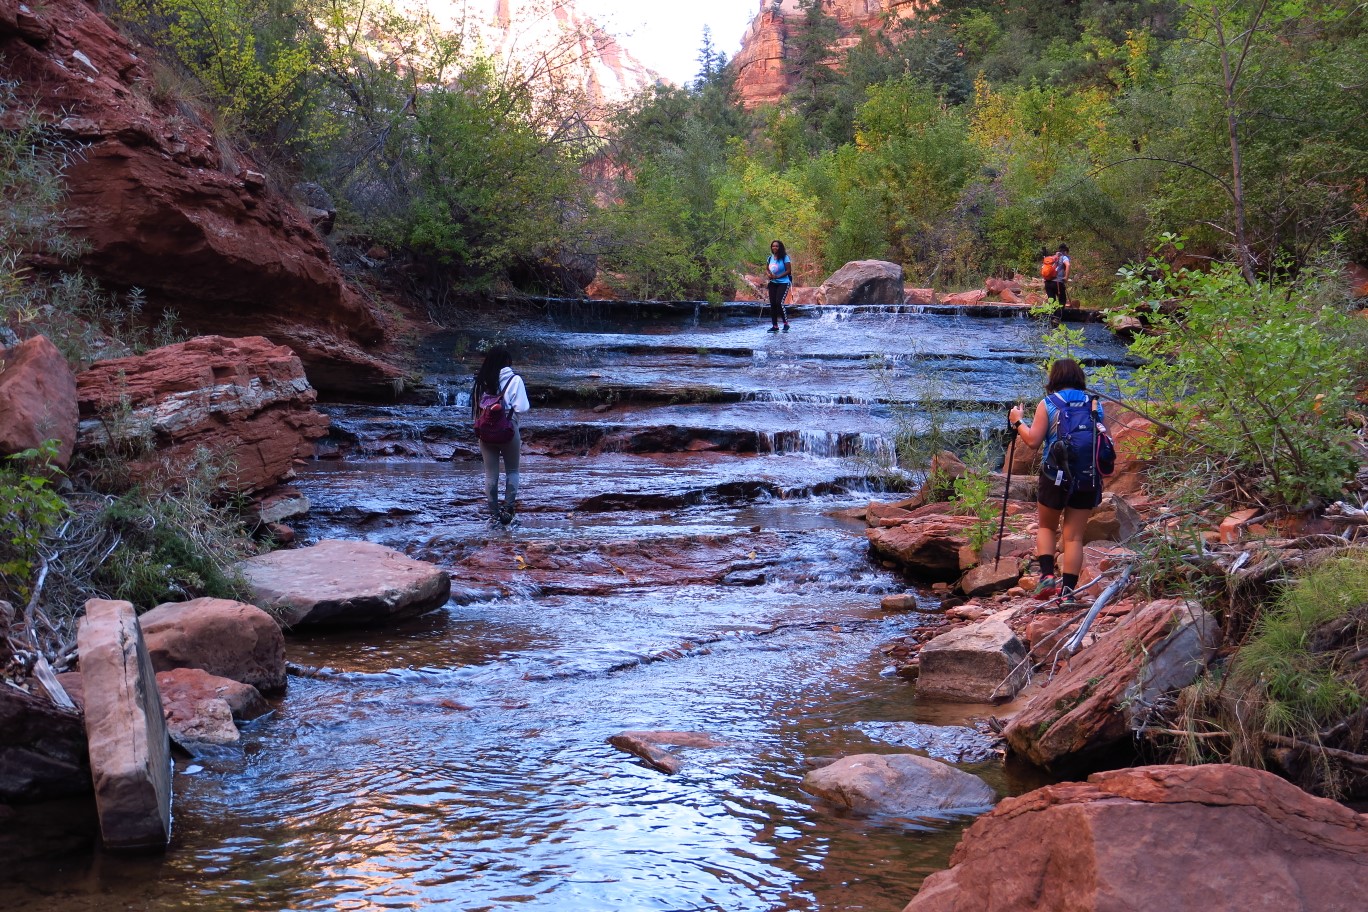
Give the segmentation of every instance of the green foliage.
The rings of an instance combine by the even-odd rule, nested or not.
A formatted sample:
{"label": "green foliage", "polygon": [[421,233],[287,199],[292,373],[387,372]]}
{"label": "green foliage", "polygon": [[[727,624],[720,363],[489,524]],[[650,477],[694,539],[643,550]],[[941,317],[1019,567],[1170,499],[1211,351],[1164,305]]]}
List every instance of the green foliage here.
{"label": "green foliage", "polygon": [[68,513],[67,504],[53,488],[51,478],[61,474],[52,464],[57,454],[57,441],[48,441],[39,447],[22,451],[6,458],[0,468],[0,597],[10,601],[23,602],[28,600],[41,559],[42,540],[54,531]]}
{"label": "green foliage", "polygon": [[952,487],[952,500],[958,512],[975,517],[975,523],[969,530],[969,542],[976,551],[980,549],[997,534],[999,507],[991,495],[992,477],[987,441],[982,441],[967,452],[964,458],[966,469],[965,473],[953,480]]}
{"label": "green foliage", "polygon": [[1130,350],[1144,362],[1127,385],[1128,396],[1150,404],[1181,432],[1160,436],[1160,458],[1182,467],[1202,469],[1189,480],[1196,495],[1251,495],[1299,510],[1315,497],[1336,497],[1355,466],[1343,417],[1352,397],[1351,355],[1339,344],[1348,319],[1336,306],[1317,299],[1309,281],[1249,287],[1234,264],[1215,267],[1211,272],[1174,271],[1163,262],[1151,261],[1146,267],[1126,269],[1118,296],[1124,309],[1148,321],[1158,331],[1137,337]]}
{"label": "green foliage", "polygon": [[227,467],[202,450],[190,464],[177,471],[173,482],[143,484],[112,500],[100,516],[100,523],[116,537],[106,561],[94,572],[92,583],[96,588],[143,608],[203,596],[242,598],[246,587],[233,565],[255,552],[235,508],[222,503],[221,477]]}

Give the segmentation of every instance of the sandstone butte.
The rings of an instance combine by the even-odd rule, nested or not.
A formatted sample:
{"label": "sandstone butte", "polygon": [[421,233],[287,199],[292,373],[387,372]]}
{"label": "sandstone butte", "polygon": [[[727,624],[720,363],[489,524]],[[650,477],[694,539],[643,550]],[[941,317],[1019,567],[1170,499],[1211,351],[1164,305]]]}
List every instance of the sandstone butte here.
{"label": "sandstone butte", "polygon": [[[732,61],[736,74],[736,94],[747,109],[780,102],[797,81],[793,72],[791,42],[801,24],[802,11],[797,0],[760,0],[758,12],[743,38],[741,48]],[[832,58],[838,58],[842,52],[858,42],[858,30],[877,31],[891,18],[911,18],[933,5],[925,0],[823,0],[823,10],[839,24],[842,37],[831,47]]]}

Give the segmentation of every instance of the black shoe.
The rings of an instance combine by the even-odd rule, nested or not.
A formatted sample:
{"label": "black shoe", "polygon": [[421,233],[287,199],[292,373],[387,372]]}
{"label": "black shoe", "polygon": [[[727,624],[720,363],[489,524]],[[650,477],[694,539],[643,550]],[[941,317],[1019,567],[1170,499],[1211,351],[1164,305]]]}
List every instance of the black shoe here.
{"label": "black shoe", "polygon": [[500,513],[499,522],[504,529],[517,526],[519,523],[515,515],[512,511],[504,511]]}
{"label": "black shoe", "polygon": [[786,322],[782,326],[782,331],[786,333],[790,331],[790,325]]}
{"label": "black shoe", "polygon": [[779,332],[779,327],[776,325],[772,327],[766,331],[769,333],[775,333]]}

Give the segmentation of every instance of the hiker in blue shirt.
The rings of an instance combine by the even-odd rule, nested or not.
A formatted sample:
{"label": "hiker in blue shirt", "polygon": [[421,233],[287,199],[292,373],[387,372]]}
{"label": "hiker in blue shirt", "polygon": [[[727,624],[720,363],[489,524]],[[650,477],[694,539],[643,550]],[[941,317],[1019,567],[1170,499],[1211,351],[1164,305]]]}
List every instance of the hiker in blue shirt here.
{"label": "hiker in blue shirt", "polygon": [[[1091,512],[1100,504],[1102,493],[1100,477],[1087,488],[1058,483],[1057,478],[1046,474],[1043,467],[1038,486],[1037,558],[1040,568],[1040,582],[1034,593],[1037,598],[1046,599],[1062,595],[1064,608],[1079,607],[1073,595],[1083,563],[1083,538]],[[1085,375],[1080,365],[1072,359],[1060,359],[1051,366],[1046,388],[1047,395],[1037,405],[1032,423],[1024,424],[1022,405],[1013,406],[1009,413],[1009,420],[1014,434],[1032,448],[1043,445],[1041,452],[1043,457],[1049,454],[1059,435],[1059,400],[1070,405],[1089,402]],[[1100,402],[1096,407],[1097,434],[1105,434]],[[1057,577],[1055,555],[1057,537],[1062,540]]]}
{"label": "hiker in blue shirt", "polygon": [[776,238],[771,245],[771,254],[767,262],[768,281],[767,286],[770,304],[770,311],[772,326],[769,332],[779,332],[781,319],[783,332],[788,332],[790,327],[784,308],[784,304],[792,284],[792,266],[784,244]]}

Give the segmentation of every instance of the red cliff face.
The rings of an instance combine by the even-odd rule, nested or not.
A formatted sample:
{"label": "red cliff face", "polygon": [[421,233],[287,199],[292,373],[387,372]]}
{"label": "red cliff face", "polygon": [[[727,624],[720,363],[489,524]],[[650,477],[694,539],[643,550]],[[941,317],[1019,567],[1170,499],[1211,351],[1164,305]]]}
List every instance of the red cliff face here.
{"label": "red cliff face", "polygon": [[[743,39],[741,48],[731,63],[737,75],[736,92],[743,105],[748,108],[780,102],[792,87],[794,80],[788,43],[795,36],[803,15],[797,0],[760,0],[760,10]],[[909,18],[931,7],[933,0],[821,0],[824,12],[839,24],[842,37],[831,47],[834,56],[858,41],[858,30],[879,31],[892,19]]]}
{"label": "red cliff face", "polygon": [[378,395],[398,372],[361,351],[385,336],[381,319],[362,297],[346,285],[314,229],[248,160],[217,140],[188,105],[157,93],[150,67],[128,40],[82,0],[47,0],[40,6],[0,0],[0,78],[16,81],[21,99],[47,117],[61,136],[83,148],[66,173],[66,231],[87,246],[80,265],[89,274],[112,286],[144,288],[151,303],[176,310],[185,329],[236,336],[263,335],[296,349],[316,385],[342,392]]}

